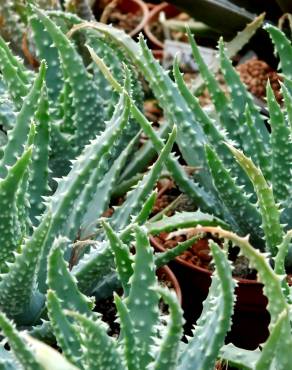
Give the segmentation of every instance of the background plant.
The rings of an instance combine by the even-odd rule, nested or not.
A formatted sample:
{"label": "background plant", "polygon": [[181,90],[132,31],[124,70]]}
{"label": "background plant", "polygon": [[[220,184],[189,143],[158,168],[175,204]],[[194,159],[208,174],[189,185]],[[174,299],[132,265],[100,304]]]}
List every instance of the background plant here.
{"label": "background plant", "polygon": [[[201,210],[214,214],[223,220],[236,232],[240,235],[250,234],[253,245],[258,248],[267,250],[275,257],[276,247],[282,241],[284,234],[291,226],[291,159],[292,155],[290,106],[291,102],[291,73],[288,61],[292,48],[290,43],[281,31],[272,26],[266,26],[279,53],[283,73],[285,77],[282,88],[285,104],[283,109],[278,105],[269,84],[267,90],[267,101],[270,114],[269,122],[271,129],[270,135],[265,121],[225,54],[223,42],[220,42],[220,57],[221,69],[230,92],[230,97],[225,95],[201,58],[194,40],[189,33],[194,56],[211,95],[217,115],[217,120],[212,119],[203,110],[182,79],[176,62],[174,66],[174,82],[166,73],[152,55],[141,37],[139,45],[119,31],[101,24],[93,26],[86,24],[75,28],[92,27],[102,32],[124,49],[144,74],[165,113],[166,125],[170,128],[175,122],[178,127],[177,143],[183,158],[188,165],[201,168],[194,176],[192,188],[181,187],[195,202]],[[155,146],[158,142],[157,136],[148,123],[144,121],[144,128]],[[242,156],[238,150],[244,151],[256,165]],[[96,55],[95,61],[106,71],[105,66]],[[142,120],[136,108],[132,108],[136,118]],[[180,177],[172,173],[176,182],[180,187]],[[224,143],[229,141],[239,149],[236,150]]]}

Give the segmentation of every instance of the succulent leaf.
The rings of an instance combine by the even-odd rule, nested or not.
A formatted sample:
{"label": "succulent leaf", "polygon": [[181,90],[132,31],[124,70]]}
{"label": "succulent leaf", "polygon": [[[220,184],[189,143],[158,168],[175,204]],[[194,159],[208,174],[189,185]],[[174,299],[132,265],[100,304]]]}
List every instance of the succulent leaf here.
{"label": "succulent leaf", "polygon": [[[292,134],[292,96],[292,92],[289,92],[288,88],[284,85],[283,86],[282,84],[281,89],[283,96],[284,99],[287,116],[288,122],[290,126],[291,136]],[[286,82],[287,84],[287,81]]]}
{"label": "succulent leaf", "polygon": [[42,370],[50,370],[54,367],[54,370],[80,370],[70,363],[57,351],[46,344],[29,336],[30,335],[25,335],[25,339],[32,348],[34,352],[34,355],[36,359],[40,364],[42,366]]}
{"label": "succulent leaf", "polygon": [[55,239],[54,244],[50,253],[48,261],[48,275],[47,279],[49,288],[53,291],[59,299],[62,299],[61,306],[63,309],[74,310],[87,315],[91,314],[92,305],[92,301],[80,292],[77,287],[77,283],[75,279],[68,270],[67,264],[63,258],[63,254],[66,248],[68,241],[67,239],[59,237],[60,238]]}
{"label": "succulent leaf", "polygon": [[98,370],[102,369],[115,370],[126,370],[126,368],[119,352],[115,341],[112,337],[108,336],[105,324],[99,320],[94,322],[85,316],[75,312],[70,312],[70,314],[79,324],[82,334],[82,343],[84,347],[83,357],[84,367],[85,370]]}
{"label": "succulent leaf", "polygon": [[151,338],[155,334],[154,327],[157,321],[158,317],[157,303],[158,305],[158,297],[157,293],[149,288],[155,286],[157,279],[155,273],[153,252],[148,240],[146,230],[135,226],[136,242],[135,246],[136,252],[134,259],[134,272],[130,281],[130,291],[125,303],[128,309],[132,320],[138,347],[138,364],[137,369],[145,369],[151,358],[150,351],[150,347],[153,343]]}
{"label": "succulent leaf", "polygon": [[[118,119],[114,119],[111,125],[99,136],[98,136],[85,147],[82,153],[73,164],[71,170],[68,175],[60,180],[58,184],[58,188],[50,199],[52,214],[52,222],[41,259],[39,271],[39,280],[40,288],[44,293],[46,289],[45,282],[47,267],[47,258],[55,236],[62,232],[63,236],[68,236],[68,232],[72,235],[73,228],[78,231],[80,224],[72,224],[68,227],[68,215],[73,219],[81,217],[86,211],[87,204],[94,195],[96,185],[103,177],[108,170],[109,164],[109,151],[123,129],[127,122],[122,114]],[[125,112],[128,109],[126,104],[124,108]],[[85,204],[82,200],[86,200]]]}
{"label": "succulent leaf", "polygon": [[40,10],[34,7],[32,8],[49,33],[59,53],[61,64],[70,82],[72,90],[74,104],[76,111],[75,123],[76,129],[76,138],[75,143],[78,154],[87,143],[87,142],[97,134],[99,134],[104,128],[103,113],[101,109],[102,105],[102,102],[97,90],[94,85],[91,77],[88,73],[79,54],[77,52],[74,46],[58,27]]}
{"label": "succulent leaf", "polygon": [[0,38],[0,55],[1,71],[3,75],[3,78],[8,89],[10,97],[14,104],[17,109],[21,108],[23,102],[22,97],[27,95],[28,91],[28,87],[23,81],[17,72],[17,67],[14,66],[9,59],[9,55],[6,48],[3,48],[4,41]]}
{"label": "succulent leaf", "polygon": [[[121,173],[136,143],[137,139],[140,136],[138,135],[133,139],[132,139],[128,145],[117,158],[113,164],[108,172],[97,186],[95,194],[91,201],[88,205],[86,214],[82,219],[81,226],[80,237],[83,238],[90,235],[96,231],[96,226],[98,218],[105,212],[109,205],[111,196],[116,188],[116,185],[120,178]],[[122,196],[125,194],[124,192]]]}
{"label": "succulent leaf", "polygon": [[[246,137],[244,144],[246,154],[250,156],[253,160],[255,164],[261,168],[266,179],[269,181],[271,180],[271,169],[270,156],[270,152],[265,148],[263,143],[254,124],[253,117],[249,106],[247,104],[245,112],[246,125],[248,128],[245,133]],[[252,143],[249,150],[245,145],[246,142]]]}
{"label": "succulent leaf", "polygon": [[43,304],[43,297],[37,292],[37,288],[35,282],[38,264],[43,246],[51,221],[51,215],[47,214],[40,226],[36,229],[32,235],[21,248],[21,253],[16,255],[15,260],[8,272],[2,276],[0,283],[0,294],[1,310],[6,312],[8,316],[20,321],[23,323],[32,323],[39,314]]}
{"label": "succulent leaf", "polygon": [[[70,239],[74,239],[82,221],[83,216],[87,214],[92,206],[91,202],[94,202],[98,196],[97,192],[100,197],[104,179],[108,180],[107,187],[107,191],[110,191],[111,182],[115,176],[117,176],[115,163],[114,160],[119,154],[119,150],[116,152],[116,145],[119,146],[122,133],[128,124],[130,111],[129,102],[126,95],[122,95],[111,120],[108,124],[107,132],[112,128],[113,133],[118,122],[118,130],[120,135],[116,136],[108,152],[105,151],[99,166],[93,171],[88,182],[85,186],[78,200],[80,207],[76,208],[75,212],[72,212],[67,223],[68,224],[67,235]],[[119,165],[122,165],[125,160],[124,155],[129,154],[126,152],[118,158],[118,171],[120,170]],[[96,217],[99,217],[105,209],[101,208],[100,210],[96,209]],[[100,206],[103,207],[107,205],[101,202]],[[107,198],[103,199],[106,203]]]}
{"label": "succulent leaf", "polygon": [[220,225],[223,227],[227,226],[223,221],[211,215],[203,213],[200,210],[195,212],[185,212],[177,213],[172,216],[165,216],[160,220],[152,222],[148,221],[145,225],[149,233],[155,235],[161,232],[169,232],[176,229],[194,227],[198,225]]}
{"label": "succulent leaf", "polygon": [[115,257],[115,263],[117,271],[119,275],[123,289],[124,295],[128,297],[129,291],[129,280],[133,273],[133,269],[132,264],[133,262],[129,250],[128,246],[124,245],[122,241],[110,226],[110,225],[103,221],[103,226],[105,230],[106,234]]}
{"label": "succulent leaf", "polygon": [[219,42],[219,47],[221,64],[221,68],[230,91],[232,99],[230,101],[232,105],[232,109],[238,119],[238,125],[239,123],[238,131],[233,133],[239,135],[243,150],[249,155],[252,155],[253,151],[253,143],[250,143],[242,138],[247,128],[244,124],[245,120],[245,110],[248,105],[254,126],[257,131],[262,143],[264,152],[269,150],[269,135],[263,119],[253,101],[252,96],[248,92],[245,86],[241,81],[239,75],[233,67],[231,61],[227,58],[222,37]]}
{"label": "succulent leaf", "polygon": [[275,200],[278,201],[282,201],[286,199],[289,194],[292,185],[291,178],[292,148],[292,141],[289,137],[291,133],[280,107],[277,102],[269,82],[267,88],[267,102],[270,114],[270,119],[269,121],[272,129],[271,136],[272,162],[272,182]]}
{"label": "succulent leaf", "polygon": [[17,117],[16,123],[12,130],[8,134],[9,140],[4,150],[4,155],[1,161],[0,170],[0,177],[4,177],[6,175],[7,171],[5,166],[9,165],[10,166],[14,164],[17,158],[23,151],[23,146],[27,140],[30,128],[30,124],[37,110],[40,98],[45,76],[46,66],[44,62],[41,65],[39,73],[35,79],[34,83],[30,91],[24,100],[22,107]]}
{"label": "succulent leaf", "polygon": [[178,257],[185,251],[194,245],[200,240],[202,236],[201,235],[197,235],[183,242],[178,243],[175,247],[168,249],[164,252],[158,253],[155,254],[155,263],[157,268],[166,265],[172,260],[177,257]]}
{"label": "succulent leaf", "polygon": [[16,109],[14,105],[9,96],[8,91],[6,87],[2,77],[0,77],[0,123],[3,128],[1,132],[2,137],[1,140],[1,149],[6,145],[7,139],[4,142],[3,137],[7,138],[3,131],[8,132],[14,125],[16,120],[16,113],[15,111]]}
{"label": "succulent leaf", "polygon": [[255,365],[261,354],[260,349],[257,349],[253,351],[239,348],[230,343],[227,345],[225,345],[221,348],[220,353],[220,358],[225,362],[229,364],[229,365],[242,370],[254,370]]}
{"label": "succulent leaf", "polygon": [[62,309],[62,305],[55,292],[51,290],[48,290],[47,295],[47,306],[50,322],[58,344],[61,348],[67,359],[77,366],[80,366],[80,359],[82,355],[80,340],[80,334],[78,331],[69,320]]}
{"label": "succulent leaf", "polygon": [[138,346],[135,329],[131,318],[130,313],[127,307],[121,298],[115,293],[114,299],[120,321],[121,329],[124,337],[122,343],[124,348],[123,349],[124,355],[126,362],[127,366],[127,370],[135,370],[139,369],[139,361],[137,356],[139,355],[139,351],[137,351],[137,344]]}
{"label": "succulent leaf", "polygon": [[262,220],[261,219],[261,215],[256,208],[243,193],[241,189],[232,178],[230,174],[216,153],[214,149],[209,146],[206,146],[207,159],[210,170],[212,174],[214,183],[222,200],[238,224],[239,228],[238,232],[242,235],[251,234],[251,237],[255,244],[253,244],[261,249],[265,247],[264,246],[261,239],[262,235],[258,235]]}
{"label": "succulent leaf", "polygon": [[21,185],[23,177],[29,165],[32,152],[32,148],[28,148],[12,167],[9,168],[6,177],[0,181],[0,202],[1,206],[0,221],[1,227],[3,231],[0,235],[1,252],[0,255],[0,266],[1,272],[6,271],[5,262],[13,260],[13,253],[18,248],[21,241],[21,226],[18,217],[17,200],[18,202],[18,191]]}
{"label": "succulent leaf", "polygon": [[37,122],[36,131],[36,135],[34,141],[34,148],[32,156],[32,159],[29,170],[29,181],[28,198],[30,205],[30,220],[33,224],[37,224],[37,219],[35,218],[44,212],[44,206],[42,202],[42,197],[48,193],[48,185],[49,167],[48,169],[49,157],[50,131],[50,120],[48,98],[45,86],[44,87],[40,99],[38,108],[35,117]]}
{"label": "succulent leaf", "polygon": [[168,305],[170,312],[170,320],[166,332],[165,336],[160,347],[159,353],[153,364],[153,370],[174,370],[177,368],[177,364],[179,348],[180,339],[182,335],[182,327],[184,322],[182,309],[181,308],[174,293],[166,289],[160,287],[154,288],[158,294],[163,298],[164,302]]}
{"label": "succulent leaf", "polygon": [[[279,56],[280,60],[280,64],[279,67],[288,79],[292,79],[292,70],[291,61],[290,63],[292,56],[292,47],[290,42],[283,32],[278,28],[270,24],[266,24],[264,28],[267,30],[274,44],[276,51]],[[291,90],[290,93],[292,92]]]}
{"label": "succulent leaf", "polygon": [[213,74],[209,70],[201,55],[197,45],[194,38],[191,33],[189,29],[187,29],[188,38],[192,49],[192,53],[195,60],[198,65],[199,70],[205,82],[217,112],[219,116],[222,127],[226,129],[230,136],[230,138],[236,142],[239,140],[238,133],[239,127],[236,118],[233,113],[231,109],[229,101],[220,87]]}
{"label": "succulent leaf", "polygon": [[260,169],[255,166],[251,159],[245,157],[243,153],[228,144],[228,146],[241,166],[246,172],[252,182],[258,197],[258,202],[261,213],[263,226],[266,242],[266,247],[273,257],[277,252],[277,247],[282,242],[283,236],[283,229],[280,223],[280,216],[279,211],[274,199],[273,190],[266,181]]}
{"label": "succulent leaf", "polygon": [[13,67],[15,67],[16,72],[19,78],[25,85],[29,84],[32,77],[33,73],[26,68],[24,64],[20,58],[14,55],[9,46],[3,39],[4,38],[0,37],[0,46],[5,52],[9,61]]}
{"label": "succulent leaf", "polygon": [[26,344],[20,336],[15,327],[13,323],[9,321],[7,317],[2,313],[0,311],[0,327],[3,333],[8,339],[10,345],[12,349],[14,355],[24,368],[28,370],[42,370],[42,366],[38,363],[33,354]]}
{"label": "succulent leaf", "polygon": [[281,354],[282,355],[277,357],[275,351],[281,351],[281,342],[285,337],[285,331],[281,332],[283,327],[286,323],[288,318],[288,314],[284,311],[279,317],[273,328],[268,339],[264,345],[262,350],[261,355],[255,366],[255,370],[263,370],[271,368],[271,366],[276,356],[278,360],[275,368],[280,369],[286,369],[289,363],[290,359],[285,352]]}
{"label": "succulent leaf", "polygon": [[55,102],[62,88],[62,74],[58,57],[58,52],[56,48],[52,46],[53,41],[49,34],[42,23],[35,14],[29,17],[29,23],[33,33],[34,43],[35,41],[37,55],[40,60],[46,60],[47,65],[48,65],[46,77],[46,84],[48,88],[48,92],[50,97]]}

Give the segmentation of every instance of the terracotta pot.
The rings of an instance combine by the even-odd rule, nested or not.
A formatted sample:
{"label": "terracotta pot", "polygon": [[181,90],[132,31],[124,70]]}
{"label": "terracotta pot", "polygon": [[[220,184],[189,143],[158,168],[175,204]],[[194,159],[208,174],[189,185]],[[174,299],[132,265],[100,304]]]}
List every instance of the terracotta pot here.
{"label": "terracotta pot", "polygon": [[160,281],[163,278],[171,283],[177,296],[178,302],[179,300],[180,305],[182,305],[182,294],[180,286],[178,281],[175,275],[172,271],[168,266],[163,266],[157,270],[157,276]]}
{"label": "terracotta pot", "polygon": [[[259,344],[264,342],[269,335],[268,326],[270,319],[268,311],[266,310],[267,300],[263,293],[263,285],[257,281],[237,278],[238,284],[236,291],[237,301],[236,299],[235,311],[232,319],[233,323],[231,330],[227,337],[227,342],[231,342],[236,345],[242,348],[251,349],[257,348]],[[183,303],[183,307],[187,321],[190,327],[195,322],[200,315],[202,308],[202,304],[207,296],[211,280],[211,272],[207,269],[196,266],[178,257],[169,264],[170,265],[180,284],[184,298]],[[158,252],[166,251],[162,244],[157,241],[154,237],[150,237],[151,243]]]}
{"label": "terracotta pot", "polygon": [[133,37],[139,34],[143,29],[148,19],[149,13],[148,8],[145,3],[141,0],[123,0],[119,2],[118,8],[121,12],[126,13],[132,13],[136,14],[137,13],[141,13],[142,17],[140,23],[136,26],[137,27],[128,34],[132,37]]}
{"label": "terracotta pot", "polygon": [[174,17],[180,13],[182,12],[172,5],[169,4],[165,2],[162,3],[153,7],[148,16],[147,22],[146,23],[144,27],[144,32],[148,39],[150,40],[151,44],[150,46],[154,49],[163,49],[164,46],[162,42],[152,33],[151,28],[152,24],[157,21],[159,17],[159,13],[163,11],[166,15],[167,18],[171,18]]}
{"label": "terracotta pot", "polygon": [[152,50],[152,52],[154,56],[157,60],[162,61],[163,59],[163,50],[159,49],[154,49],[156,50]]}
{"label": "terracotta pot", "polygon": [[[118,3],[117,8],[122,14],[126,14],[130,13],[135,14],[141,14],[141,19],[140,23],[128,34],[132,37],[134,37],[140,33],[143,29],[148,19],[149,10],[148,9],[147,5],[141,0],[120,0]],[[98,8],[99,2],[95,2],[94,12],[98,14]]]}

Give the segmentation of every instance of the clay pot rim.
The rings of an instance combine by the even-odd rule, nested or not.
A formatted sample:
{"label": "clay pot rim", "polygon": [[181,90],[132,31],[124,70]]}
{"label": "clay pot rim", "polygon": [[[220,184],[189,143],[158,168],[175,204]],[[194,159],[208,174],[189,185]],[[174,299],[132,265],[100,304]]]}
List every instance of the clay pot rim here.
{"label": "clay pot rim", "polygon": [[157,59],[158,61],[162,61],[163,59],[163,49],[154,49],[153,48],[152,53],[156,60]]}
{"label": "clay pot rim", "polygon": [[[176,261],[180,264],[190,269],[193,269],[199,271],[203,273],[207,276],[210,277],[212,276],[212,272],[211,272],[207,269],[197,266],[185,261],[178,257],[176,257],[175,260]],[[257,285],[259,286],[263,286],[263,284],[262,283],[257,281],[258,280],[253,280],[236,277],[233,278],[238,281],[239,284],[245,285],[249,285],[253,286]],[[163,246],[163,244],[159,242],[152,236],[150,236],[150,241],[151,243],[154,247],[155,248],[161,252],[167,251],[166,250]]]}
{"label": "clay pot rim", "polygon": [[[167,8],[171,8],[175,9],[175,6],[172,5],[166,2],[157,5],[153,7],[150,11],[148,16],[147,21],[144,27],[144,32],[147,37],[155,47],[155,49],[162,49],[164,48],[164,44],[159,40],[157,38],[152,32],[150,26],[153,21],[157,17],[160,12]],[[178,15],[180,13],[179,9],[178,11]]]}
{"label": "clay pot rim", "polygon": [[[127,0],[128,2],[136,4],[141,10],[142,19],[141,20],[137,26],[129,33],[129,36],[133,37],[135,36],[143,30],[146,24],[149,17],[149,10],[146,4],[141,0]],[[137,12],[133,12],[134,14]]]}
{"label": "clay pot rim", "polygon": [[159,277],[159,272],[164,273],[167,277],[167,278],[172,284],[178,300],[179,303],[182,307],[182,293],[180,285],[175,275],[171,269],[167,266],[166,265],[161,267],[157,270],[158,279]]}

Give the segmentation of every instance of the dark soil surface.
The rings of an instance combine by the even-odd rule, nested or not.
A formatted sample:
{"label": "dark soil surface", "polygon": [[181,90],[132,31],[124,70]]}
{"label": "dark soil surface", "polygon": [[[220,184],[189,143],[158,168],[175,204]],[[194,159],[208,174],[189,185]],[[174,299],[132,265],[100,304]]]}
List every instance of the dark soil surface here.
{"label": "dark soil surface", "polygon": [[[115,321],[117,317],[117,312],[113,296],[98,301],[95,307],[94,311],[99,312],[102,316],[102,320],[106,323],[108,324],[109,328],[108,334],[113,337],[118,337],[118,336],[120,332],[120,325],[116,322]],[[123,292],[119,292],[120,294]]]}
{"label": "dark soil surface", "polygon": [[266,89],[267,81],[269,80],[277,100],[280,103],[282,100],[282,96],[280,92],[280,82],[282,79],[267,63],[261,60],[253,58],[244,63],[237,66],[236,68],[240,75],[242,82],[244,82],[250,92],[255,96],[260,99],[264,100],[266,96]]}
{"label": "dark soil surface", "polygon": [[[196,243],[179,257],[178,258],[182,260],[195,266],[207,269],[211,272],[214,271],[214,266],[212,260],[208,243],[208,237],[200,240]],[[255,270],[249,268],[248,260],[243,256],[238,256],[239,249],[233,248],[229,254],[229,259],[232,260],[234,268],[233,272],[233,276],[239,278],[255,280],[256,278],[256,274]],[[168,239],[169,235],[168,233],[161,233],[155,237],[156,241],[160,243],[164,248],[172,248],[176,246],[179,242],[182,242],[192,237],[192,234],[186,235],[181,235]],[[220,240],[215,240],[216,242],[220,244]],[[213,241],[215,239],[212,237]]]}

